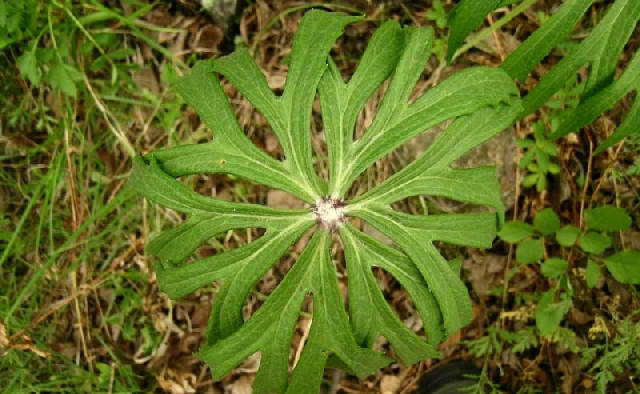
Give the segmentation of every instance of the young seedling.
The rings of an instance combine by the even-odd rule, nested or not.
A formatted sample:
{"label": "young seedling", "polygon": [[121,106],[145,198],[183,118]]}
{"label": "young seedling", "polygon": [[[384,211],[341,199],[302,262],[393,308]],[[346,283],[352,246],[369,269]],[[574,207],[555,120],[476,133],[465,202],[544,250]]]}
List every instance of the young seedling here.
{"label": "young seedling", "polygon": [[[394,21],[385,22],[373,36],[354,74],[347,83],[328,52],[347,24],[359,21],[359,17],[313,10],[304,15],[294,41],[286,84],[282,96],[276,96],[246,49],[241,48],[229,56],[198,63],[179,83],[178,90],[213,132],[213,142],[163,149],[135,159],[132,184],[145,198],[188,215],[184,223],[152,239],[147,250],[159,258],[156,270],[160,288],[174,298],[182,297],[214,281],[221,283],[213,304],[206,343],[198,355],[210,365],[214,379],[219,379],[257,351],[262,355],[254,386],[255,393],[317,393],[327,364],[339,367],[362,378],[393,361],[371,348],[379,334],[386,337],[400,359],[408,364],[439,355],[435,347],[443,338],[464,326],[471,320],[471,302],[465,285],[434,245],[435,241],[478,247],[491,247],[503,209],[494,167],[454,169],[449,166],[466,152],[507,128],[522,110],[517,90],[509,76],[498,68],[472,67],[451,76],[410,103],[411,93],[429,58],[433,34],[431,28],[402,28]],[[308,209],[288,210],[208,198],[189,189],[174,178],[199,173],[226,173],[290,193],[308,203]],[[352,199],[344,197],[362,171],[396,148],[436,125],[451,119],[455,120],[420,157],[390,178]],[[285,160],[276,160],[255,146],[243,132],[215,74],[224,75],[269,121],[284,151]],[[284,255],[292,244],[312,228],[314,233],[297,261],[260,308],[245,321],[242,314],[243,304],[254,285]],[[372,271],[374,265],[395,276],[412,298],[424,322],[426,341],[407,328],[388,305]],[[493,208],[495,212],[418,216],[392,210],[390,204],[407,197],[428,194]],[[202,243],[231,229],[263,228],[264,235],[243,247],[183,264]],[[321,179],[313,169],[310,125],[312,104],[318,92],[328,150],[329,179]],[[302,303],[309,292],[313,298],[312,324],[302,354],[290,375],[288,364],[291,342]],[[354,139],[355,120],[368,99],[388,77],[392,76],[373,122],[360,139]],[[333,232],[341,239],[348,273],[348,315],[344,305],[330,251]],[[395,242],[393,248],[361,232],[351,218],[362,218]]]}
{"label": "young seedling", "polygon": [[[561,220],[550,207],[538,212],[533,221],[533,225],[520,221],[507,221],[497,235],[505,242],[516,244],[516,260],[522,264],[531,264],[542,261],[540,271],[544,277],[557,279],[557,286],[544,293],[538,303],[536,311],[536,324],[541,335],[548,337],[556,333],[569,310],[572,304],[573,289],[569,280],[569,262],[564,258],[569,250],[562,250],[561,256],[545,258],[545,240],[547,244],[554,238],[557,245],[568,249],[577,244],[586,256],[585,282],[589,288],[594,287],[600,278],[602,269],[597,262],[601,262],[619,283],[640,284],[640,252],[632,249],[623,250],[605,257],[600,256],[615,245],[610,233],[629,229],[633,220],[624,209],[608,205],[602,205],[585,211],[585,222],[587,229],[583,231],[572,225],[561,226]],[[553,302],[559,293],[560,302]]]}

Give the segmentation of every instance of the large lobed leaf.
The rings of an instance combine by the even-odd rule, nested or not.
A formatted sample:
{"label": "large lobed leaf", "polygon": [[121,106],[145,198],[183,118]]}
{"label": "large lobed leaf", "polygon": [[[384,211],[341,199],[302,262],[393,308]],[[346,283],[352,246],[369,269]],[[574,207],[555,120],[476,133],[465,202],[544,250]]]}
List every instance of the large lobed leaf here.
{"label": "large lobed leaf", "polygon": [[[228,56],[199,63],[182,79],[178,90],[212,130],[214,141],[160,150],[135,160],[132,184],[147,199],[186,214],[185,222],[157,236],[148,246],[148,251],[159,258],[156,268],[159,286],[173,298],[183,297],[216,280],[220,286],[213,303],[206,343],[199,356],[210,365],[214,378],[218,380],[252,354],[260,351],[261,364],[253,386],[256,393],[304,393],[317,391],[326,365],[338,366],[362,378],[392,361],[371,348],[379,334],[387,338],[402,361],[409,363],[438,356],[436,344],[471,321],[471,301],[458,274],[433,246],[436,241],[479,247],[490,247],[503,212],[494,168],[453,169],[449,166],[466,152],[508,127],[522,110],[516,88],[505,71],[484,67],[471,68],[451,76],[412,102],[408,99],[430,56],[433,33],[430,28],[402,28],[395,22],[384,23],[372,38],[354,75],[346,82],[328,52],[346,24],[359,18],[313,10],[304,15],[293,45],[289,73],[283,94],[277,97],[246,50],[240,49]],[[390,247],[364,234],[350,222],[325,227],[313,209],[283,210],[252,204],[222,201],[202,196],[183,185],[175,178],[197,173],[227,173],[291,193],[311,205],[339,199],[347,216],[364,218],[395,242]],[[350,201],[341,201],[354,180],[371,164],[415,136],[440,123],[456,119],[418,159],[386,181]],[[276,160],[257,148],[244,134],[215,74],[222,74],[266,117],[283,147],[285,160]],[[241,309],[253,286],[311,228],[315,232],[294,265],[256,313],[244,321]],[[395,277],[412,297],[424,323],[426,339],[409,330],[390,308],[373,274],[372,267],[379,267]],[[390,204],[406,197],[427,194],[492,208],[494,212],[447,215],[410,215],[392,210]],[[264,235],[242,247],[185,263],[200,245],[230,229],[265,228]],[[313,173],[310,125],[311,108],[317,91],[320,101],[328,150],[329,182]],[[289,373],[290,346],[302,305],[307,294],[313,299],[313,318],[304,349],[295,368]],[[368,99],[392,75],[374,121],[361,139],[354,140],[355,120]],[[329,230],[336,230],[342,242],[349,280],[348,314],[340,293],[336,271],[330,254],[332,237]]]}

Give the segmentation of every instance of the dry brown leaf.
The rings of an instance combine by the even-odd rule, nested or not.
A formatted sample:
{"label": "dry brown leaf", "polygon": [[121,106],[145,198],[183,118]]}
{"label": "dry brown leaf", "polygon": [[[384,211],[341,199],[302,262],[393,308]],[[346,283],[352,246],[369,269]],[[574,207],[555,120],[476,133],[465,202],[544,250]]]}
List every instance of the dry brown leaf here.
{"label": "dry brown leaf", "polygon": [[275,135],[275,134],[271,132],[272,133],[266,133],[265,138],[265,148],[267,152],[272,153],[273,153],[279,150],[280,144],[278,139]]}
{"label": "dry brown leaf", "polygon": [[25,334],[21,334],[20,337],[23,343],[15,344],[11,344],[8,337],[6,327],[0,320],[0,348],[3,348],[5,350],[13,349],[18,350],[27,350],[32,352],[40,357],[44,358],[48,358],[52,355],[47,352],[41,350],[36,347],[31,343],[31,339]]}
{"label": "dry brown leaf", "polygon": [[397,393],[399,389],[401,384],[401,380],[397,376],[391,375],[384,375],[380,382],[380,392],[383,394],[392,394]]}
{"label": "dry brown leaf", "polygon": [[507,257],[495,254],[490,254],[482,255],[475,253],[471,253],[471,259],[465,259],[463,263],[464,268],[469,274],[469,278],[474,290],[479,296],[483,296],[487,294],[489,289],[499,283],[502,277],[502,273],[506,265]]}
{"label": "dry brown leaf", "polygon": [[364,222],[362,229],[363,232],[384,243],[388,245],[392,245],[392,241],[386,236],[375,228],[367,223],[368,222]]}
{"label": "dry brown leaf", "polygon": [[230,385],[231,391],[232,394],[253,394],[252,386],[253,378],[246,375],[240,378]]}
{"label": "dry brown leaf", "polygon": [[190,41],[190,46],[192,50],[196,51],[217,52],[218,46],[222,41],[224,37],[222,30],[217,26],[212,24],[208,24],[199,29],[195,35]]}
{"label": "dry brown leaf", "polygon": [[132,72],[132,78],[141,92],[147,90],[155,95],[159,94],[159,84],[156,76],[153,70],[149,67],[145,67],[137,71]]}
{"label": "dry brown leaf", "polygon": [[560,383],[561,392],[568,394],[573,392],[573,388],[577,382],[580,375],[581,366],[580,359],[577,355],[574,354],[569,356],[569,358],[565,357],[560,358],[558,362],[558,370],[562,372],[561,385]]}
{"label": "dry brown leaf", "polygon": [[11,347],[12,349],[21,350],[27,350],[32,352],[42,358],[48,358],[52,355],[50,353],[43,351],[37,348],[33,345],[29,343],[24,343],[26,344],[20,344],[12,345]]}
{"label": "dry brown leaf", "polygon": [[8,346],[9,342],[7,335],[6,327],[4,325],[0,320],[0,347],[6,348]]}
{"label": "dry brown leaf", "polygon": [[304,207],[304,203],[299,199],[286,192],[279,190],[272,190],[267,193],[267,205],[271,207],[277,208],[290,209],[299,209]]}

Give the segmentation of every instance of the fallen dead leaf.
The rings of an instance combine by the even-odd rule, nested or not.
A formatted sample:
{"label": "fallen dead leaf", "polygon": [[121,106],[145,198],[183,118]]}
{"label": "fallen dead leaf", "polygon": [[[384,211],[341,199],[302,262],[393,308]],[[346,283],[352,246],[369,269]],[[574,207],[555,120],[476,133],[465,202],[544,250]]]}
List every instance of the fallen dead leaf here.
{"label": "fallen dead leaf", "polygon": [[459,330],[450,336],[443,342],[437,347],[442,353],[444,357],[450,356],[456,349],[460,340],[463,338],[463,331]]}
{"label": "fallen dead leaf", "polygon": [[153,70],[149,67],[146,67],[132,73],[132,78],[141,92],[147,90],[155,95],[159,94],[159,84],[156,76]]}
{"label": "fallen dead leaf", "polygon": [[0,321],[0,347],[6,350],[12,349],[17,350],[27,350],[32,352],[40,357],[44,358],[48,358],[52,355],[50,353],[43,351],[39,349],[33,345],[30,337],[24,333],[19,335],[19,337],[22,343],[10,343],[7,333],[5,325]]}
{"label": "fallen dead leaf", "polygon": [[252,394],[253,390],[252,389],[252,383],[253,379],[246,375],[241,377],[231,385],[231,394]]}
{"label": "fallen dead leaf", "polygon": [[0,322],[0,346],[4,348],[7,347],[9,343],[7,335],[6,328],[2,322]]}
{"label": "fallen dead leaf", "polygon": [[367,234],[380,241],[388,245],[392,245],[392,241],[389,238],[372,226],[365,222],[362,226],[362,231]]}
{"label": "fallen dead leaf", "polygon": [[399,377],[392,375],[386,375],[382,377],[380,384],[380,392],[383,394],[393,394],[397,392],[401,385],[401,381]]}
{"label": "fallen dead leaf", "polygon": [[265,140],[265,148],[267,152],[272,153],[276,152],[279,148],[280,144],[275,134],[271,132],[272,133],[266,133]]}
{"label": "fallen dead leaf", "polygon": [[218,46],[222,41],[224,37],[222,30],[218,26],[211,24],[203,26],[196,34],[194,38],[190,41],[190,45],[192,49],[197,51],[201,51],[205,50],[211,52],[217,51]]}
{"label": "fallen dead leaf", "polygon": [[469,278],[473,287],[473,288],[478,295],[483,296],[487,294],[489,289],[497,284],[502,277],[502,273],[508,257],[495,254],[489,254],[483,255],[472,253],[471,255],[471,259],[465,259],[463,263],[464,268],[469,274]]}
{"label": "fallen dead leaf", "polygon": [[267,205],[277,208],[292,209],[299,209],[304,207],[304,203],[290,194],[286,192],[278,190],[272,190],[267,193]]}
{"label": "fallen dead leaf", "polygon": [[580,372],[581,368],[580,359],[577,355],[570,355],[569,358],[563,357],[559,360],[558,364],[558,368],[562,373],[561,383],[560,385],[562,393],[573,393],[573,388],[577,382],[577,380],[580,376]]}

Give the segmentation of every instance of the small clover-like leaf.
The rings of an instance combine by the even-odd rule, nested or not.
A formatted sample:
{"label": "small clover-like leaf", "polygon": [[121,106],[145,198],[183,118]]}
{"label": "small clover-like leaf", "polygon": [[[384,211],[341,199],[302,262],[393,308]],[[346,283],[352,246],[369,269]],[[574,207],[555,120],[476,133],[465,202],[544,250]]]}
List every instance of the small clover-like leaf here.
{"label": "small clover-like leaf", "polygon": [[556,278],[567,272],[568,267],[568,263],[566,260],[559,258],[550,258],[543,263],[541,267],[541,271],[544,276],[550,278]]}
{"label": "small clover-like leaf", "polygon": [[556,241],[562,246],[566,247],[570,247],[574,245],[580,233],[580,229],[578,227],[571,225],[567,225],[557,230],[556,235]]}
{"label": "small clover-like leaf", "polygon": [[636,284],[640,283],[640,252],[635,250],[624,250],[606,258],[604,260],[606,266],[616,280],[621,283]]}
{"label": "small clover-like leaf", "polygon": [[534,228],[530,224],[520,221],[508,221],[503,225],[502,229],[498,232],[498,236],[504,241],[510,243],[514,243],[522,240],[534,234]]}
{"label": "small clover-like leaf", "polygon": [[546,208],[538,213],[535,217],[533,222],[534,228],[544,235],[550,235],[554,233],[560,229],[560,220],[553,210],[550,208]]}
{"label": "small clover-like leaf", "polygon": [[601,254],[612,245],[612,241],[610,237],[604,234],[592,231],[589,231],[581,237],[579,242],[581,247],[585,252],[595,254]]}
{"label": "small clover-like leaf", "polygon": [[585,277],[588,288],[592,288],[595,287],[601,275],[601,269],[599,265],[590,259],[589,258],[586,269]]}
{"label": "small clover-like leaf", "polygon": [[542,259],[544,256],[544,247],[543,243],[541,239],[529,239],[531,240],[526,240],[517,246],[516,251],[516,260],[521,263],[526,264],[530,264]]}
{"label": "small clover-like leaf", "polygon": [[548,337],[557,331],[561,323],[571,307],[571,299],[565,298],[564,294],[559,302],[554,302],[556,292],[552,290],[543,294],[536,308],[536,325],[542,336]]}
{"label": "small clover-like leaf", "polygon": [[[187,215],[183,223],[154,237],[146,249],[160,259],[155,265],[159,287],[173,298],[185,296],[214,281],[219,283],[201,356],[210,366],[214,379],[219,379],[257,351],[262,356],[254,384],[254,393],[317,393],[325,366],[338,366],[362,378],[393,361],[371,348],[379,334],[386,337],[400,359],[407,363],[438,356],[436,347],[443,338],[467,324],[471,318],[471,300],[459,274],[459,264],[448,263],[433,243],[438,242],[489,248],[505,215],[494,167],[455,169],[450,165],[466,153],[511,125],[522,110],[516,87],[504,70],[476,66],[452,75],[410,103],[410,95],[429,58],[433,34],[431,28],[403,28],[393,21],[384,23],[373,36],[354,75],[346,82],[329,52],[345,25],[361,18],[314,10],[305,13],[293,44],[288,77],[281,97],[273,92],[247,50],[240,48],[231,55],[198,63],[177,84],[178,91],[211,130],[214,141],[159,150],[135,159],[132,186],[149,200]],[[306,202],[304,210],[284,210],[253,204],[224,201],[199,195],[178,181],[178,176],[225,173],[290,193]],[[355,179],[376,160],[432,127],[449,120],[454,121],[421,156],[398,173],[349,201],[344,198]],[[276,160],[257,147],[244,133],[216,75],[224,76],[269,122],[284,151],[284,160]],[[243,306],[254,285],[309,229],[314,232],[297,261],[260,308],[248,318],[243,318]],[[391,309],[372,272],[377,266],[396,278],[411,296],[424,323],[426,340],[407,328]],[[392,210],[391,204],[406,197],[427,194],[492,208],[494,212],[412,215]],[[186,263],[200,245],[232,229],[263,228],[263,235],[241,247]],[[313,169],[310,121],[315,93],[319,96],[328,150],[329,179],[322,179]],[[288,364],[291,341],[304,299],[309,294],[313,301],[311,327],[300,358],[290,374]],[[359,140],[354,139],[355,121],[371,95],[392,76],[373,123]],[[349,278],[349,313],[345,310],[331,253],[332,231],[341,239]],[[362,233],[348,218],[360,216],[394,241],[397,247],[388,246]]]}
{"label": "small clover-like leaf", "polygon": [[611,232],[609,231],[626,230],[631,226],[632,220],[624,208],[620,208],[609,205],[605,205],[594,208],[585,210],[585,222],[590,229]]}

